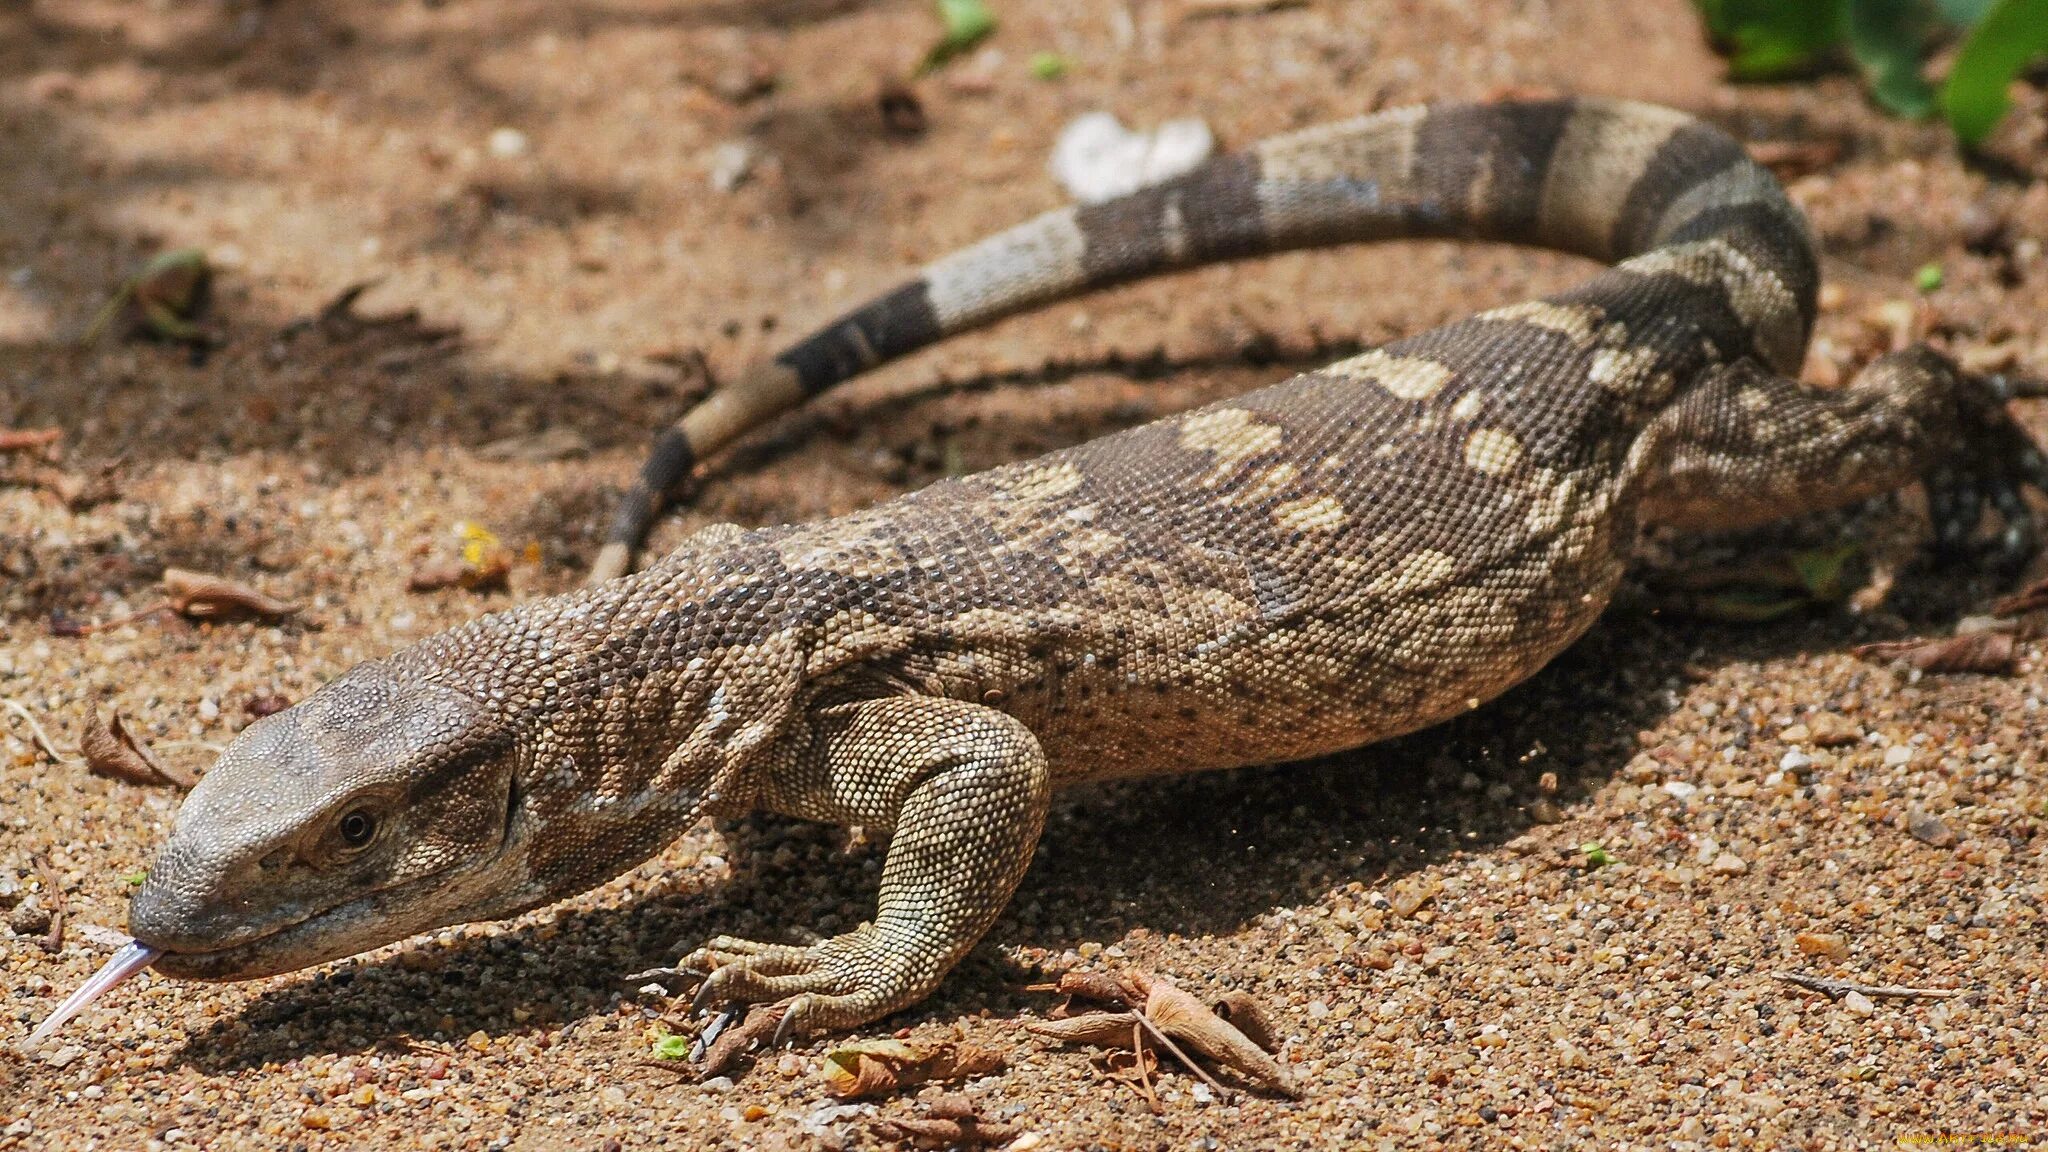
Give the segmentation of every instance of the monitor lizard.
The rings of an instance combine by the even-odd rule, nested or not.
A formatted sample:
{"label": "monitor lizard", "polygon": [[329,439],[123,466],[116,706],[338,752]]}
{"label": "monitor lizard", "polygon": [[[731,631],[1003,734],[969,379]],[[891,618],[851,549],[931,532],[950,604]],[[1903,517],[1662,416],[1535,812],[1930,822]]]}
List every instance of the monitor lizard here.
{"label": "monitor lizard", "polygon": [[[1658,106],[1586,98],[1401,109],[1274,138],[1122,199],[1050,212],[947,257],[719,389],[660,440],[600,565],[600,584],[500,611],[354,668],[292,708],[248,726],[191,794],[131,907],[131,969],[149,962],[171,977],[238,979],[287,972],[454,923],[507,917],[585,891],[652,855],[702,816],[759,810],[890,831],[874,921],[810,947],[718,937],[688,958],[709,1001],[783,1004],[792,1031],[848,1029],[918,1002],[998,918],[1031,862],[1053,788],[1108,778],[1297,760],[1411,732],[1474,708],[1535,672],[1589,628],[1617,587],[1643,524],[1720,529],[1821,509],[1925,479],[1939,547],[1962,549],[1991,502],[2004,555],[2030,555],[2036,537],[2022,489],[2048,486],[2048,465],[2007,410],[2008,382],[1969,375],[1926,346],[1878,358],[1841,391],[1798,384],[1820,273],[1809,225],[1772,177],[1719,129]],[[648,518],[694,464],[747,429],[870,367],[1000,315],[1121,279],[1282,249],[1406,236],[1469,236],[1563,248],[1612,264],[1571,291],[1478,314],[1238,397],[1039,458],[931,486],[851,515],[798,526],[706,529],[637,575],[619,575]]]}

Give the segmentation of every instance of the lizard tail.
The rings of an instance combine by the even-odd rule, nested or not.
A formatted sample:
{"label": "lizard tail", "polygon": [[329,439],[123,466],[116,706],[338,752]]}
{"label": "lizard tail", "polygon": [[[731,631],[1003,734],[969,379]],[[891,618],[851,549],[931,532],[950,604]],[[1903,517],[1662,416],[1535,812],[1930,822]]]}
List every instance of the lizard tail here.
{"label": "lizard tail", "polygon": [[1723,132],[1675,110],[1616,100],[1570,99],[1398,109],[1267,139],[1242,152],[1221,156],[1180,177],[1103,203],[1056,209],[928,264],[913,278],[755,363],[660,434],[635,483],[624,497],[590,579],[594,584],[624,573],[656,515],[687,483],[696,464],[754,427],[869,369],[994,319],[1077,293],[1180,268],[1305,247],[1412,237],[1463,237],[1532,244],[1614,262],[1693,241],[1715,240],[1753,271],[1756,291],[1740,301],[1764,363],[1796,374],[1815,310],[1819,266],[1807,224],[1773,177]]}

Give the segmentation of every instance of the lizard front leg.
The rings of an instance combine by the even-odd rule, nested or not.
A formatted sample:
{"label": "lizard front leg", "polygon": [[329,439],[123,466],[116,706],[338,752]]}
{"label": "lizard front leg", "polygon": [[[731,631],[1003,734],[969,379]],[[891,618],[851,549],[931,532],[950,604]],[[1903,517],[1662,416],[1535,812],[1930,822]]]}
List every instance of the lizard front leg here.
{"label": "lizard front leg", "polygon": [[849,1028],[908,1006],[928,994],[988,930],[1022,879],[1043,828],[1051,789],[1045,756],[1036,738],[1013,717],[980,705],[940,698],[896,697],[834,706],[818,713],[813,742],[761,799],[765,807],[792,815],[894,831],[882,873],[878,914],[872,923],[809,947],[757,943],[728,937],[715,938],[684,961],[683,967],[709,972],[697,1001],[789,1002],[781,1028],[786,1033]]}

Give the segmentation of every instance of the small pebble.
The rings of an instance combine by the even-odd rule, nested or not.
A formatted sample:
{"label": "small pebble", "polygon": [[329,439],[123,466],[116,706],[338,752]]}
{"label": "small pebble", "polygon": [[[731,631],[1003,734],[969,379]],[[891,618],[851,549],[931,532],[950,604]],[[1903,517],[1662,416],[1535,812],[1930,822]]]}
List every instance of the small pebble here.
{"label": "small pebble", "polygon": [[1841,1003],[1844,1009],[1850,1013],[1859,1016],[1871,1016],[1875,1010],[1875,1005],[1869,997],[1859,991],[1849,991],[1843,998]]}
{"label": "small pebble", "polygon": [[1906,826],[1910,835],[1923,842],[1936,847],[1945,847],[1954,843],[1955,835],[1945,822],[1938,817],[1918,807],[1908,809],[1906,817]]}
{"label": "small pebble", "polygon": [[1748,872],[1749,865],[1743,858],[1731,852],[1721,852],[1709,865],[1710,871],[1724,875],[1738,875]]}
{"label": "small pebble", "polygon": [[1838,959],[1846,957],[1849,952],[1849,946],[1845,938],[1838,934],[1803,932],[1797,935],[1796,944],[1800,952],[1810,955],[1820,955]]}
{"label": "small pebble", "polygon": [[1806,725],[1810,732],[1812,742],[1821,747],[1835,747],[1855,743],[1863,738],[1863,728],[1838,713],[1820,712],[1808,718]]}
{"label": "small pebble", "polygon": [[513,127],[499,127],[491,132],[488,138],[487,147],[492,156],[499,159],[513,159],[524,155],[529,151],[530,143],[525,133]]}
{"label": "small pebble", "polygon": [[707,179],[712,189],[721,194],[729,194],[743,184],[751,173],[757,158],[757,150],[751,142],[744,140],[730,140],[717,145],[711,152],[707,168]]}

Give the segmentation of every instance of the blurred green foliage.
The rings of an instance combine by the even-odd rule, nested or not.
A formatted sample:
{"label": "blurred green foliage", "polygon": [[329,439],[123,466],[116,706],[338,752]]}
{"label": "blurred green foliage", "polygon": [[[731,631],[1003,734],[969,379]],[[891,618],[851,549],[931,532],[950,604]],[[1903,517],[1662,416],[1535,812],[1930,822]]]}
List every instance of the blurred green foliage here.
{"label": "blurred green foliage", "polygon": [[[2030,62],[2048,55],[2048,0],[1696,0],[1710,35],[1729,59],[1731,74],[1736,80],[1772,80],[1808,73],[1846,58],[1858,68],[1876,102],[1898,115],[1918,118],[1940,110],[1964,144],[1975,145],[1987,137],[2008,108],[2008,86]],[[1963,41],[1939,90],[1924,75],[1925,60],[1933,50],[1959,37]]]}

